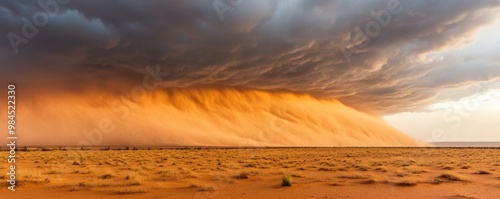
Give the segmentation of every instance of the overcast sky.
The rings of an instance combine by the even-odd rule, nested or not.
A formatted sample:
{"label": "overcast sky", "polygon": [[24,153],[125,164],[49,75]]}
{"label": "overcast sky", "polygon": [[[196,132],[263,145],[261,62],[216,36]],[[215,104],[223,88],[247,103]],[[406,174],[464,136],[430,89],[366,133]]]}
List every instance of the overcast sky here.
{"label": "overcast sky", "polygon": [[[382,117],[392,125],[406,133],[423,140],[500,140],[500,134],[494,132],[500,116],[498,89],[500,84],[500,39],[499,0],[403,0],[399,1],[379,0],[353,1],[346,0],[290,1],[255,0],[225,1],[200,0],[184,1],[84,0],[58,1],[57,5],[42,6],[37,2],[52,2],[56,1],[0,0],[0,83],[14,82],[30,90],[29,96],[101,91],[118,95],[128,90],[147,73],[144,66],[158,66],[164,75],[163,86],[172,88],[189,87],[230,87],[271,91],[284,91],[312,95],[319,98],[336,99],[349,106]],[[449,113],[450,107],[466,100],[474,102],[481,94],[489,96],[488,100],[466,110],[466,114]],[[447,132],[436,135],[435,130]],[[457,106],[450,111],[457,112]],[[448,132],[459,132],[452,135]]]}

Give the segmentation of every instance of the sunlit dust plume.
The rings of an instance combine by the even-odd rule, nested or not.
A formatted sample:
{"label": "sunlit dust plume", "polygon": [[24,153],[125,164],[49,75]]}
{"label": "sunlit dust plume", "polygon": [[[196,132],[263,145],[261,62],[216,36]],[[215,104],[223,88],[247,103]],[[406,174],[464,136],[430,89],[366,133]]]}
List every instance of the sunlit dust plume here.
{"label": "sunlit dust plume", "polygon": [[377,117],[352,109],[335,100],[319,99],[306,95],[287,93],[274,93],[252,90],[183,88],[163,90],[127,96],[117,96],[109,94],[96,93],[79,95],[63,95],[57,99],[40,97],[37,101],[21,102],[19,106],[23,108],[19,112],[19,130],[21,145],[75,146],[80,145],[105,146],[110,145],[157,146],[276,146],[418,146],[419,142],[399,132]]}

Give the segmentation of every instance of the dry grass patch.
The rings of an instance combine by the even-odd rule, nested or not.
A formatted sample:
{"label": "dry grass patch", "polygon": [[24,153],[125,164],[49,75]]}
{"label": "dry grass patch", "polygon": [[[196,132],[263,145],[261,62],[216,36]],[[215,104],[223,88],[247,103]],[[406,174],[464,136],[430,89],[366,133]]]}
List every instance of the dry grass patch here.
{"label": "dry grass patch", "polygon": [[354,166],[356,168],[361,171],[368,171],[370,167],[371,166],[360,164],[362,165],[358,165]]}
{"label": "dry grass patch", "polygon": [[104,174],[100,176],[99,177],[99,178],[104,179],[110,179],[114,177],[112,174]]}
{"label": "dry grass patch", "polygon": [[337,169],[340,171],[348,171],[348,168],[346,167],[342,167]]}
{"label": "dry grass patch", "polygon": [[449,198],[452,199],[450,198],[456,199],[476,199],[478,198],[470,197],[466,196],[458,194],[459,195],[456,195],[452,197]]}
{"label": "dry grass patch", "polygon": [[239,179],[248,179],[248,177],[249,173],[247,172],[241,172],[241,173],[235,176],[234,177],[234,178]]}
{"label": "dry grass patch", "polygon": [[427,172],[426,170],[420,167],[414,166],[409,166],[405,168],[405,170],[412,174],[419,174]]}
{"label": "dry grass patch", "polygon": [[124,188],[118,188],[110,190],[112,193],[117,194],[135,194],[142,193],[146,193],[150,190],[141,187],[135,188],[126,187]]}
{"label": "dry grass patch", "polygon": [[411,178],[404,178],[400,181],[398,181],[394,183],[395,185],[405,187],[409,187],[418,185],[419,181],[417,179]]}
{"label": "dry grass patch", "polygon": [[388,171],[388,168],[384,166],[380,166],[376,168],[375,167],[375,171],[386,172]]}
{"label": "dry grass patch", "polygon": [[411,173],[409,173],[405,171],[397,171],[396,170],[395,175],[399,177],[404,177],[409,175]]}
{"label": "dry grass patch", "polygon": [[188,178],[196,178],[190,171],[186,171],[182,169],[177,169],[179,170],[165,170],[159,171],[155,174],[158,174],[156,180],[163,181],[177,181],[182,180]]}
{"label": "dry grass patch", "polygon": [[335,171],[335,169],[331,168],[322,167],[317,170],[319,171]]}
{"label": "dry grass patch", "polygon": [[40,183],[46,183],[50,182],[50,179],[44,177],[40,171],[38,170],[25,170],[23,169],[18,171],[17,175],[20,176],[19,179],[19,181],[25,182]]}
{"label": "dry grass patch", "polygon": [[82,187],[92,189],[96,188],[121,187],[138,186],[142,184],[142,181],[139,179],[132,179],[114,178],[113,179],[105,177],[104,176],[104,175],[96,178],[92,178],[83,182],[79,182],[78,184],[72,186],[78,187]]}
{"label": "dry grass patch", "polygon": [[130,180],[143,181],[143,176],[139,174],[134,172],[129,172],[131,173],[127,173],[124,178],[124,180]]}
{"label": "dry grass patch", "polygon": [[51,171],[44,172],[43,174],[63,174],[63,172],[55,170],[51,170]]}
{"label": "dry grass patch", "polygon": [[374,178],[371,177],[367,179],[362,181],[361,180],[361,184],[373,184],[379,182]]}
{"label": "dry grass patch", "polygon": [[405,180],[403,181],[394,183],[398,186],[400,186],[407,187],[414,186],[418,185],[418,182],[409,180]]}
{"label": "dry grass patch", "polygon": [[332,186],[343,186],[343,184],[339,182],[333,182],[328,185]]}
{"label": "dry grass patch", "polygon": [[446,172],[444,173],[437,178],[439,178],[446,179],[452,181],[462,181],[467,182],[471,181],[465,176],[460,174],[450,172]]}
{"label": "dry grass patch", "polygon": [[190,188],[192,188],[198,191],[214,191],[216,190],[216,186],[210,183],[194,182],[196,183],[192,183],[189,187]]}
{"label": "dry grass patch", "polygon": [[338,178],[349,179],[367,179],[372,176],[361,175],[359,174],[352,174],[350,175],[344,175],[338,176]]}
{"label": "dry grass patch", "polygon": [[484,170],[480,170],[474,173],[477,174],[484,175],[488,175],[493,174],[489,171]]}

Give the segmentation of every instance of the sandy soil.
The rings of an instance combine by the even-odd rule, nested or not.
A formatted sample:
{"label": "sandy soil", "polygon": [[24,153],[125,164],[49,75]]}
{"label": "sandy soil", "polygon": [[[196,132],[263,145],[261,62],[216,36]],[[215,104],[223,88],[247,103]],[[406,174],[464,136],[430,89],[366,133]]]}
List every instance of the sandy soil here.
{"label": "sandy soil", "polygon": [[[500,149],[489,149],[415,148],[311,148],[251,149],[177,148],[158,150],[63,150],[18,152],[16,192],[8,191],[6,181],[7,175],[0,176],[4,185],[0,192],[1,198],[124,198],[191,198],[195,199],[210,198],[375,198],[446,198],[450,199],[487,198],[500,198],[500,172],[495,170],[500,169]],[[292,179],[292,186],[282,186],[282,178],[288,174]],[[0,168],[4,173],[8,172],[8,165],[6,161],[1,161]],[[7,157],[7,151],[1,151],[1,157]]]}

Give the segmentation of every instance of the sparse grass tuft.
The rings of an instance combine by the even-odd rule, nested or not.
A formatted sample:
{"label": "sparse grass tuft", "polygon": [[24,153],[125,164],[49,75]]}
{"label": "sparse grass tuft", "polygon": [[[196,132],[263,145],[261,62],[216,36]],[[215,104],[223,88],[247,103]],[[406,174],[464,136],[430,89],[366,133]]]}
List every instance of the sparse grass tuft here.
{"label": "sparse grass tuft", "polygon": [[159,181],[176,181],[181,180],[187,178],[195,178],[195,176],[191,175],[191,172],[182,170],[163,170],[158,172],[157,171]]}
{"label": "sparse grass tuft", "polygon": [[370,178],[368,179],[367,179],[361,182],[363,184],[373,184],[377,182],[374,178]]}
{"label": "sparse grass tuft", "polygon": [[193,188],[199,191],[212,191],[216,190],[216,188],[210,184],[194,183],[190,186],[188,187]]}
{"label": "sparse grass tuft", "polygon": [[407,187],[411,186],[415,186],[419,183],[411,181],[410,181],[400,181],[402,182],[397,182],[396,185],[401,186]]}
{"label": "sparse grass tuft", "polygon": [[40,171],[36,170],[21,170],[17,173],[20,177],[19,179],[22,181],[26,182],[39,183],[45,182],[46,183],[50,182],[51,181],[47,178],[43,178],[43,177]]}
{"label": "sparse grass tuft", "polygon": [[356,174],[351,174],[353,175],[345,175],[339,176],[339,178],[350,179],[366,179],[369,177],[365,176],[364,176]]}
{"label": "sparse grass tuft", "polygon": [[462,199],[477,199],[477,198],[465,196],[465,195],[458,194],[454,196],[455,198]]}
{"label": "sparse grass tuft", "polygon": [[478,171],[474,174],[488,175],[492,174],[491,173],[491,172],[484,170],[480,170]]}
{"label": "sparse grass tuft", "polygon": [[409,173],[404,171],[396,171],[396,176],[400,177],[404,177],[409,175]]}
{"label": "sparse grass tuft", "polygon": [[413,179],[409,179],[407,178],[405,179],[404,179],[401,181],[394,183],[398,186],[407,187],[415,186],[418,185],[418,181]]}
{"label": "sparse grass tuft", "polygon": [[364,180],[359,183],[366,184],[373,184],[378,182],[380,181],[376,178],[377,177],[370,174],[364,176]]}
{"label": "sparse grass tuft", "polygon": [[439,176],[439,178],[443,178],[451,181],[470,181],[464,176],[459,174],[448,172],[446,172]]}
{"label": "sparse grass tuft", "polygon": [[406,166],[406,171],[412,174],[418,174],[425,173],[426,171],[426,170],[416,166],[408,166],[407,168]]}
{"label": "sparse grass tuft", "polygon": [[342,186],[342,184],[338,182],[334,182],[329,184],[331,186]]}
{"label": "sparse grass tuft", "polygon": [[142,193],[146,193],[149,191],[143,188],[131,188],[127,187],[125,188],[119,188],[112,190],[113,193],[118,194],[133,194]]}
{"label": "sparse grass tuft", "polygon": [[282,186],[292,186],[293,182],[292,177],[291,175],[285,175],[284,177],[283,175],[282,182]]}
{"label": "sparse grass tuft", "polygon": [[337,169],[340,171],[348,171],[348,168],[346,167],[341,167]]}
{"label": "sparse grass tuft", "polygon": [[384,166],[380,166],[380,167],[375,168],[375,171],[386,172],[388,171],[388,168]]}
{"label": "sparse grass tuft", "polygon": [[106,174],[102,175],[98,178],[105,179],[109,179],[113,178],[113,175],[109,174]]}
{"label": "sparse grass tuft", "polygon": [[42,174],[62,174],[62,172],[60,171],[53,170],[49,171]]}
{"label": "sparse grass tuft", "polygon": [[242,172],[234,177],[237,179],[248,179],[248,173],[246,172]]}

